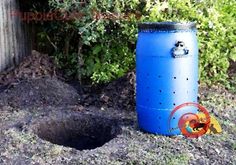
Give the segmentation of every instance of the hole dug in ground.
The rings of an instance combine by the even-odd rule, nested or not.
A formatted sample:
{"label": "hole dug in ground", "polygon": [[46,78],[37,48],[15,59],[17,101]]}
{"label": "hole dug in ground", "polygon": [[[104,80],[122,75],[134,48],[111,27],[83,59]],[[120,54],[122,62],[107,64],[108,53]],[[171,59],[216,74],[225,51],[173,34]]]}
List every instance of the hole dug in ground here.
{"label": "hole dug in ground", "polygon": [[118,125],[116,121],[103,118],[87,116],[86,114],[81,116],[77,116],[69,117],[61,119],[48,121],[41,121],[38,125],[35,132],[41,139],[51,142],[51,143],[60,145],[77,149],[77,150],[94,149],[102,146],[121,133],[121,129]]}

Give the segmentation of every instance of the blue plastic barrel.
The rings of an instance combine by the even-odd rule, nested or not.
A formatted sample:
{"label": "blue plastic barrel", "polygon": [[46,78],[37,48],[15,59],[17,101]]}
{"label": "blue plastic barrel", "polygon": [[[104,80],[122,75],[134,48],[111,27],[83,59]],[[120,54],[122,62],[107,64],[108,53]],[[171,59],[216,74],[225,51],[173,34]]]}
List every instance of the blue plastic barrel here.
{"label": "blue plastic barrel", "polygon": [[136,53],[136,109],[138,117],[138,122],[140,129],[151,133],[165,135],[176,135],[181,133],[179,128],[177,128],[179,119],[182,115],[189,112],[196,113],[196,108],[190,107],[183,108],[174,115],[170,122],[170,127],[169,124],[169,116],[174,107],[187,102],[193,102],[197,103],[198,87],[198,49],[196,33],[197,32],[195,23],[157,22],[159,23],[143,23],[139,24],[139,29]]}

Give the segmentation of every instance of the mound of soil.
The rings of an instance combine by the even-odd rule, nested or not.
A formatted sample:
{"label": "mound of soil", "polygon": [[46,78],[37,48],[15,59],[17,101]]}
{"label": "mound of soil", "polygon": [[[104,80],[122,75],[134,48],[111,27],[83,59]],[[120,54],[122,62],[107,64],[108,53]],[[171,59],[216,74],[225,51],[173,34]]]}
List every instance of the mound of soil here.
{"label": "mound of soil", "polygon": [[118,109],[130,111],[134,111],[135,109],[135,74],[134,72],[130,72],[123,77],[122,77],[110,83],[106,84],[102,86],[89,88],[84,88],[84,93],[85,93],[81,98],[80,103],[85,106],[93,105],[101,108],[102,107],[106,108],[113,107],[114,109]]}
{"label": "mound of soil", "polygon": [[5,105],[9,105],[14,107],[45,106],[51,105],[55,106],[62,105],[74,105],[78,103],[79,97],[78,93],[77,92],[74,88],[67,84],[55,78],[42,78],[40,79],[34,79],[22,81],[18,84],[14,85],[12,85],[7,89],[4,92],[0,93],[0,104]]}
{"label": "mound of soil", "polygon": [[22,62],[18,66],[14,68],[10,68],[6,71],[1,73],[0,76],[0,85],[6,85],[17,82],[21,80],[36,78],[39,78],[45,76],[51,77],[55,76],[55,67],[52,61],[48,55],[46,54],[42,54],[38,52],[33,50],[32,53],[32,55],[24,58]]}

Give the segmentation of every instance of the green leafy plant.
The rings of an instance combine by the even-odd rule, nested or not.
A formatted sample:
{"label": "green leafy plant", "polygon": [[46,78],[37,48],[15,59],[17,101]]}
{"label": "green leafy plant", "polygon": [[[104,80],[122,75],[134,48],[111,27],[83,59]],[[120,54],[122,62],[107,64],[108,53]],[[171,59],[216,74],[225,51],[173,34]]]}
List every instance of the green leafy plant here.
{"label": "green leafy plant", "polygon": [[236,40],[235,36],[236,30],[236,21],[234,21],[236,12],[234,10],[236,3],[229,0],[216,0],[203,1],[181,0],[182,1],[174,0],[170,0],[166,2],[155,1],[155,2],[148,1],[145,9],[151,13],[142,20],[149,21],[192,21],[197,23],[199,44],[200,62],[200,75],[201,81],[208,84],[215,83],[227,83],[227,72],[229,65],[229,60],[235,60],[236,51],[235,48]]}
{"label": "green leafy plant", "polygon": [[86,1],[76,0],[72,1],[68,0],[61,1],[57,0],[48,0],[52,10],[56,10],[61,12],[61,14],[70,13],[80,13],[80,17],[75,17],[72,19],[60,22],[52,23],[45,31],[48,35],[51,41],[57,48],[56,55],[58,62],[62,69],[66,70],[73,75],[77,75],[81,78],[89,77],[94,83],[108,82],[123,75],[128,71],[134,68],[135,64],[135,43],[137,39],[137,23],[145,21],[193,21],[197,23],[199,43],[200,63],[200,75],[201,81],[208,84],[215,83],[223,83],[227,84],[227,72],[230,60],[236,60],[236,9],[236,2],[229,0],[210,0],[206,1],[196,0],[170,0],[166,1],[160,0],[149,0],[145,1],[137,0],[129,0],[125,1],[115,0],[96,0]]}
{"label": "green leafy plant", "polygon": [[[134,56],[136,36],[137,32],[135,14],[132,15],[138,7],[140,2],[136,0],[122,1],[115,0],[113,1],[103,0],[99,1],[93,0],[89,2],[73,1],[66,1],[50,0],[49,3],[53,10],[61,11],[62,14],[67,13],[74,14],[81,13],[82,17],[77,17],[63,23],[64,27],[63,29],[67,29],[70,33],[74,32],[73,36],[68,39],[62,35],[61,37],[65,38],[67,42],[71,46],[67,49],[67,53],[60,49],[56,55],[58,60],[66,58],[61,58],[61,51],[65,54],[77,54],[77,64],[70,62],[79,76],[80,77],[90,77],[92,81],[96,83],[107,82],[123,75],[132,68],[134,68]],[[58,64],[63,66],[60,68],[65,68],[64,62],[62,63],[58,62]],[[55,37],[51,36],[54,43],[55,43]],[[54,28],[59,26],[54,24]],[[78,40],[73,40],[76,36]],[[124,17],[128,15],[128,19]],[[59,27],[55,32],[59,31]],[[71,40],[75,41],[72,44]]]}

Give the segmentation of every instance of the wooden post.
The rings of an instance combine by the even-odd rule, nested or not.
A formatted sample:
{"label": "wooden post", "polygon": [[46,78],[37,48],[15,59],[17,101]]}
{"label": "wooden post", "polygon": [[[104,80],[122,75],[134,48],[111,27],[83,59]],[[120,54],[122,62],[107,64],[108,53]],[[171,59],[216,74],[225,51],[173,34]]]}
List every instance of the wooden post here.
{"label": "wooden post", "polygon": [[0,72],[7,69],[11,68],[18,64],[22,59],[25,56],[29,55],[31,50],[31,44],[29,38],[29,32],[27,32],[27,26],[23,23],[19,14],[20,10],[19,9],[19,5],[17,1],[18,0],[0,0]]}

